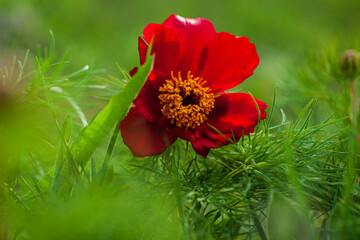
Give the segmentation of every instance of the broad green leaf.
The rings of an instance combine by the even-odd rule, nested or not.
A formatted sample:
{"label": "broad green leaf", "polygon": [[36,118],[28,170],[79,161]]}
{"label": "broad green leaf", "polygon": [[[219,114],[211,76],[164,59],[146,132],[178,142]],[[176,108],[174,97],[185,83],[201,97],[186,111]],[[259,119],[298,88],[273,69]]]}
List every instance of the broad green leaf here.
{"label": "broad green leaf", "polygon": [[124,118],[132,103],[133,99],[135,99],[146,80],[153,64],[153,57],[148,54],[147,60],[138,70],[132,80],[127,83],[123,90],[118,93],[111,98],[108,104],[95,118],[78,137],[71,147],[71,151],[75,159],[80,165],[84,166],[92,156],[96,149],[118,121]]}
{"label": "broad green leaf", "polygon": [[277,192],[273,192],[270,204],[269,203],[268,225],[268,229],[271,239],[276,240],[288,240],[292,239],[301,240],[309,240],[314,239],[313,232],[310,225],[307,221],[305,216],[300,211],[295,204],[281,194]]}

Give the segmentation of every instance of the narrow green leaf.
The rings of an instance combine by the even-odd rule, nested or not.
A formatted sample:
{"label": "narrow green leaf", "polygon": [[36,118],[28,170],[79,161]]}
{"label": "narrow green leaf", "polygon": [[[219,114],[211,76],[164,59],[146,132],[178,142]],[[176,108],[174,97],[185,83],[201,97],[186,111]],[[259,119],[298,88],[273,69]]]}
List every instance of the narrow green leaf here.
{"label": "narrow green leaf", "polygon": [[249,94],[251,97],[256,106],[258,114],[258,122],[257,122],[258,124],[261,120],[261,112],[259,107],[255,98],[250,91]]}
{"label": "narrow green leaf", "polygon": [[295,130],[302,118],[306,112],[308,110],[315,100],[313,98],[302,110],[299,115],[294,125],[293,130]]}
{"label": "narrow green leaf", "polygon": [[274,111],[275,107],[276,99],[276,89],[274,86],[274,94],[272,103],[270,113],[268,117],[267,118],[267,129],[269,129],[269,125],[273,116]]}
{"label": "narrow green leaf", "polygon": [[115,144],[117,137],[119,133],[119,130],[117,126],[118,125],[120,124],[120,120],[115,127],[111,138],[108,147],[102,167],[99,173],[99,182],[102,183],[105,178],[105,176],[111,157]]}
{"label": "narrow green leaf", "polygon": [[118,63],[116,63],[116,66],[119,71],[127,81],[131,81],[131,77],[128,75],[130,74],[128,74],[122,69]]}
{"label": "narrow green leaf", "polygon": [[86,164],[105,137],[112,129],[116,122],[124,118],[130,107],[134,98],[135,98],[145,82],[152,67],[153,63],[153,57],[149,55],[149,50],[146,62],[138,70],[138,71],[130,82],[118,93],[111,98],[108,104],[87,127],[71,146],[72,153],[77,162],[83,166]]}
{"label": "narrow green leaf", "polygon": [[311,117],[314,111],[316,104],[317,100],[315,99],[309,112],[308,115],[305,120],[303,125],[300,130],[300,131],[308,127],[310,120]]}
{"label": "narrow green leaf", "polygon": [[[66,164],[67,162],[68,156],[67,151],[65,147],[65,143],[61,140],[60,144],[56,158],[54,169],[54,170],[51,189],[55,192],[60,192],[63,188],[66,182],[66,179],[69,173],[68,164]],[[71,121],[70,117],[68,116],[65,120],[62,126],[61,130],[65,139],[65,141],[69,141],[69,140],[71,133],[70,123]]]}
{"label": "narrow green leaf", "polygon": [[50,46],[49,55],[50,56],[53,54],[55,46],[55,38],[52,30],[50,28],[49,33],[50,31],[51,42]]}
{"label": "narrow green leaf", "polygon": [[69,76],[67,77],[69,78],[73,78],[78,76],[84,73],[89,70],[89,65],[85,65],[84,67],[73,73]]}

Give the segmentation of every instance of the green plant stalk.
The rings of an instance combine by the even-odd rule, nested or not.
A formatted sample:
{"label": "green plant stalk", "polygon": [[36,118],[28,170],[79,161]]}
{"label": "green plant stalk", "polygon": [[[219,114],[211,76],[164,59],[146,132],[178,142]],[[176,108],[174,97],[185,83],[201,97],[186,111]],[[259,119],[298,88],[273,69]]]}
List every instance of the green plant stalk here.
{"label": "green plant stalk", "polygon": [[[99,173],[98,180],[99,178],[99,183],[102,184],[104,180],[106,173],[111,157],[119,132],[119,131],[116,125],[115,127],[112,136],[110,140],[108,147],[102,167]],[[121,124],[120,123],[120,121],[118,121],[117,125]]]}
{"label": "green plant stalk", "polygon": [[249,202],[249,207],[251,211],[251,213],[254,223],[259,235],[261,240],[267,240],[267,238],[265,232],[259,219],[258,218],[258,217],[255,211],[256,211],[254,206],[250,203],[250,200]]}
{"label": "green plant stalk", "polygon": [[354,204],[352,198],[357,177],[354,170],[356,167],[357,154],[359,154],[360,150],[360,138],[358,128],[358,114],[359,100],[356,93],[356,78],[351,81],[350,85],[351,97],[351,107],[350,118],[352,126],[352,130],[349,134],[349,143],[350,149],[349,149],[352,154],[348,155],[347,160],[348,164],[348,168],[345,173],[344,196],[344,202],[342,210],[342,216],[344,220],[343,227],[343,234],[347,235],[351,239],[356,239],[352,230],[353,224],[351,210],[352,205]]}
{"label": "green plant stalk", "polygon": [[5,204],[7,199],[6,198],[7,193],[5,189],[5,186],[3,182],[3,179],[1,179],[0,190],[0,230],[0,239],[7,239],[8,235],[8,224],[6,220],[7,219],[6,215],[7,216],[6,206]]}
{"label": "green plant stalk", "polygon": [[135,98],[145,82],[153,65],[153,56],[149,56],[149,50],[146,62],[138,70],[138,71],[130,82],[128,82],[124,89],[112,97],[107,105],[94,119],[80,134],[77,139],[71,146],[71,151],[78,164],[84,167],[97,148],[106,136],[112,129],[116,122],[124,118],[130,107],[134,98]]}
{"label": "green plant stalk", "polygon": [[181,190],[180,175],[178,171],[178,169],[174,163],[172,167],[173,174],[173,178],[175,187],[174,190],[176,203],[179,216],[182,227],[183,230],[185,235],[189,234],[188,224],[186,223],[184,213],[184,208],[182,199],[181,194]]}
{"label": "green plant stalk", "polygon": [[52,181],[51,188],[53,192],[60,192],[64,189],[67,184],[66,180],[65,180],[69,173],[69,166],[66,161],[68,154],[66,154],[66,149],[65,145],[69,140],[71,134],[70,121],[71,121],[69,116],[67,116],[63,124],[61,130],[62,135],[63,133],[64,139],[66,141],[60,141],[60,145],[57,154],[55,163],[53,176]]}
{"label": "green plant stalk", "polygon": [[358,152],[359,154],[360,148],[360,135],[358,131],[358,116],[359,100],[356,93],[356,78],[352,80],[350,85],[351,97],[352,111],[350,114],[350,118],[356,132],[356,136]]}

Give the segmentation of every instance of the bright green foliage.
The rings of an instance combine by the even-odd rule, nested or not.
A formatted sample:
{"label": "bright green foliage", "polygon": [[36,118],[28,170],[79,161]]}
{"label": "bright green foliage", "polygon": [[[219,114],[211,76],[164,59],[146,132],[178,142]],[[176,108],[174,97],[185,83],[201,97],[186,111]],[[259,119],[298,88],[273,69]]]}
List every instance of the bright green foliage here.
{"label": "bright green foliage", "polygon": [[72,145],[71,150],[74,160],[81,165],[84,166],[87,162],[105,137],[111,130],[115,124],[115,123],[124,118],[130,107],[134,98],[135,98],[142,87],[152,67],[153,59],[149,53],[143,66],[140,67],[132,80],[128,82],[122,90],[111,98],[107,106],[96,116],[94,118],[89,125],[82,129],[78,137]]}
{"label": "bright green foliage", "polygon": [[[66,186],[64,185],[69,185],[69,182],[67,182],[69,178],[69,170],[68,157],[66,145],[68,142],[71,134],[70,121],[70,117],[66,118],[61,129],[61,131],[64,136],[64,141],[61,142],[58,151],[56,158],[56,162],[55,162],[51,188],[52,191],[61,193],[61,191],[65,191],[62,189]],[[71,186],[68,186],[68,188],[67,192],[71,191]]]}
{"label": "bright green foliage", "polygon": [[[65,66],[69,63],[66,57],[58,59],[54,54],[54,38],[49,50],[39,51],[37,58],[28,54],[29,70],[20,62],[14,61],[13,67],[1,71],[6,83],[5,94],[0,93],[0,105],[7,107],[0,109],[0,192],[0,239],[240,239],[359,239],[360,210],[359,203],[357,120],[351,107],[355,100],[353,96],[338,106],[348,110],[336,112],[328,117],[318,114],[318,105],[323,106],[322,99],[312,100],[296,114],[297,118],[287,120],[284,111],[275,106],[276,94],[266,120],[261,122],[252,134],[245,136],[238,142],[219,149],[213,149],[206,159],[196,155],[188,143],[178,140],[159,156],[139,159],[132,157],[120,138],[118,123],[127,111],[147,77],[152,64],[150,56],[132,80],[120,67],[127,84],[113,76],[94,77],[103,74],[87,67],[70,74]],[[100,106],[93,92],[108,102],[106,107],[96,114]],[[330,73],[318,67],[315,74],[322,76]],[[341,82],[333,74],[333,80],[337,79],[339,86],[352,86]],[[87,116],[95,115],[89,123]],[[315,73],[307,67],[306,73]]]}
{"label": "bright green foliage", "polygon": [[[271,224],[267,216],[270,191],[275,190],[293,198],[298,204],[298,211],[302,211],[301,222],[310,234],[314,231],[316,235],[326,233],[330,230],[326,224],[331,221],[330,214],[334,206],[343,201],[340,191],[343,182],[345,162],[341,161],[348,155],[337,148],[343,143],[338,137],[341,130],[332,135],[325,134],[328,127],[340,124],[343,120],[328,119],[318,125],[310,126],[309,120],[316,104],[310,102],[294,125],[285,121],[285,115],[281,123],[268,128],[269,122],[265,121],[252,135],[246,136],[237,144],[214,150],[207,159],[200,158],[186,151],[181,141],[177,143],[161,157],[155,158],[138,166],[137,174],[141,176],[147,173],[150,182],[154,181],[161,185],[176,187],[178,181],[182,207],[185,213],[184,225],[185,233],[196,239],[219,239],[236,238],[236,236],[261,236],[264,240],[269,233],[265,224]],[[284,205],[281,213],[276,214],[271,217],[279,220],[298,216],[291,216],[296,210],[287,210]],[[283,234],[297,234],[298,226],[294,226]],[[277,206],[272,203],[273,208],[281,208],[283,204]],[[310,227],[313,221],[317,223],[315,228]],[[352,214],[358,214],[356,209],[351,209]],[[275,233],[280,226],[274,225]]]}

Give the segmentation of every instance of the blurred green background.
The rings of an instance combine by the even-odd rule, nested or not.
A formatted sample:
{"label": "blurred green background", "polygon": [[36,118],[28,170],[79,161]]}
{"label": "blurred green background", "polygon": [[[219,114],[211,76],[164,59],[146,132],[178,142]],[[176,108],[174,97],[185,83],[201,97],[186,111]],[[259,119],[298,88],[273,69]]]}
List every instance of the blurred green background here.
{"label": "blurred green background", "polygon": [[345,48],[353,45],[360,36],[360,1],[354,0],[276,0],[272,1],[262,0],[247,1],[243,0],[180,0],[176,1],[160,0],[57,0],[0,0],[0,65],[4,65],[15,55],[22,57],[26,49],[30,49],[32,53],[36,53],[36,45],[47,46],[50,40],[49,29],[53,30],[56,40],[56,47],[59,53],[70,50],[71,67],[76,68],[89,64],[97,68],[104,69],[109,73],[116,72],[115,61],[128,70],[138,65],[137,38],[148,23],[160,23],[173,13],[192,18],[201,17],[206,18],[212,21],[217,31],[225,31],[241,36],[246,36],[255,43],[260,56],[261,62],[253,77],[246,81],[238,90],[249,91],[262,100],[271,101],[273,93],[273,86],[279,79],[283,70],[283,64],[294,60],[299,55],[309,50],[327,45],[336,40]]}

